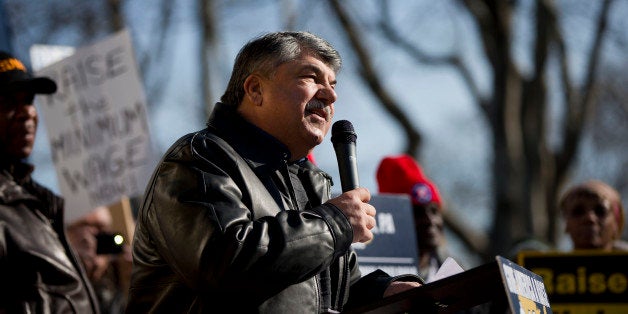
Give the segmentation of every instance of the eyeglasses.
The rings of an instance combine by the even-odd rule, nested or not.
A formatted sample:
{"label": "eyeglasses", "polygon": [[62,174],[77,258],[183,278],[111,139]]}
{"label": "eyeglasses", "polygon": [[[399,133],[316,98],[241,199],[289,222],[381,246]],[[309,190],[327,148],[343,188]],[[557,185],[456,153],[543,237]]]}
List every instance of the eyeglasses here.
{"label": "eyeglasses", "polygon": [[599,204],[591,208],[584,206],[577,206],[567,213],[569,216],[578,218],[586,215],[591,211],[593,211],[595,215],[599,218],[604,218],[608,216],[611,212],[610,208],[601,204]]}
{"label": "eyeglasses", "polygon": [[20,105],[28,105],[33,104],[35,95],[34,93],[26,92],[16,92],[12,93],[8,93],[0,94],[0,108],[4,110],[16,108]]}

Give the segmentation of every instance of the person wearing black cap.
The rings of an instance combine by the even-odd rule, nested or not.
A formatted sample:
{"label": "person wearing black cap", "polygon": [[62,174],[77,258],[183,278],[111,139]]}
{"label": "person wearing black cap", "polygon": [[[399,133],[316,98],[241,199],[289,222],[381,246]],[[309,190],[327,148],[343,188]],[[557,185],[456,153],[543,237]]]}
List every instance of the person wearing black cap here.
{"label": "person wearing black cap", "polygon": [[63,200],[51,191],[34,181],[31,176],[34,166],[25,161],[32,153],[38,121],[37,111],[33,103],[36,94],[53,94],[57,88],[55,82],[48,78],[31,76],[21,61],[4,52],[0,52],[0,313],[98,313],[97,301],[80,262],[66,239],[63,221]]}

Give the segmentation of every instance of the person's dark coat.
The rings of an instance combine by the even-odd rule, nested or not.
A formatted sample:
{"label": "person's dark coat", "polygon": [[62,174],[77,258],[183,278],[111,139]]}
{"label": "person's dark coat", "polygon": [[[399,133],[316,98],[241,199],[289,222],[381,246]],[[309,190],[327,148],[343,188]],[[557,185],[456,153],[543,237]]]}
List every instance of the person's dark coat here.
{"label": "person's dark coat", "polygon": [[[350,248],[353,236],[350,223],[338,208],[325,203],[331,196],[331,178],[306,159],[293,163],[288,162],[290,154],[286,147],[269,135],[241,118],[232,107],[219,103],[209,121],[207,129],[184,136],[168,150],[151,178],[139,213],[133,246],[134,264],[127,313],[201,313],[206,312],[313,313],[341,311],[349,300],[351,292],[357,292],[364,302],[379,299],[392,278],[380,271],[361,278],[355,254]],[[357,305],[361,300],[350,300]]]}
{"label": "person's dark coat", "polygon": [[97,302],[81,264],[66,240],[63,223],[63,201],[49,190],[33,181],[30,175],[33,168],[29,165],[22,163],[10,163],[0,161],[0,313],[98,313]]}

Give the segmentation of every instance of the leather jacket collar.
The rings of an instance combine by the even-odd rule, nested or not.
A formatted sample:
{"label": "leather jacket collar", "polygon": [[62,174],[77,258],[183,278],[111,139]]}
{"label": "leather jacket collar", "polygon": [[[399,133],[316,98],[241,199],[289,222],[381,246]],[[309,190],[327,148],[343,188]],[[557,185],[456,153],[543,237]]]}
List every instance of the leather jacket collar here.
{"label": "leather jacket collar", "polygon": [[20,184],[30,180],[30,176],[34,169],[34,166],[24,161],[20,160],[12,160],[0,158],[0,171],[6,172],[6,174],[11,176],[11,178]]}
{"label": "leather jacket collar", "polygon": [[11,162],[4,160],[0,160],[0,204],[12,204],[21,201],[34,201],[37,199],[25,190],[24,186],[32,180],[30,175],[33,170],[33,166],[23,162]]}
{"label": "leather jacket collar", "polygon": [[0,204],[5,205],[12,205],[20,203],[25,203],[30,204],[27,208],[36,208],[50,220],[62,222],[63,208],[63,200],[48,189],[40,185],[32,179],[31,174],[34,170],[34,166],[23,161],[8,161],[0,158]]}
{"label": "leather jacket collar", "polygon": [[245,120],[242,116],[237,113],[237,108],[231,105],[222,103],[217,103],[208,121],[207,126],[220,137],[229,143],[254,169],[261,170],[260,167],[271,167],[267,170],[275,170],[280,166],[287,163],[291,156],[290,152],[285,145],[263,130]]}

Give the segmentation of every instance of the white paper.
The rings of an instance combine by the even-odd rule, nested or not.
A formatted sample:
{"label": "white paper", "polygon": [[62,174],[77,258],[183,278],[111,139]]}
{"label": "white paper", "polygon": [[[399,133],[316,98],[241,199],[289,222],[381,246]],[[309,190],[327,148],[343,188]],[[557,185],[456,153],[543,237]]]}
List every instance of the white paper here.
{"label": "white paper", "polygon": [[456,274],[463,272],[465,270],[451,257],[446,258],[446,259],[438,270],[426,283],[428,283],[442,279],[450,276]]}

